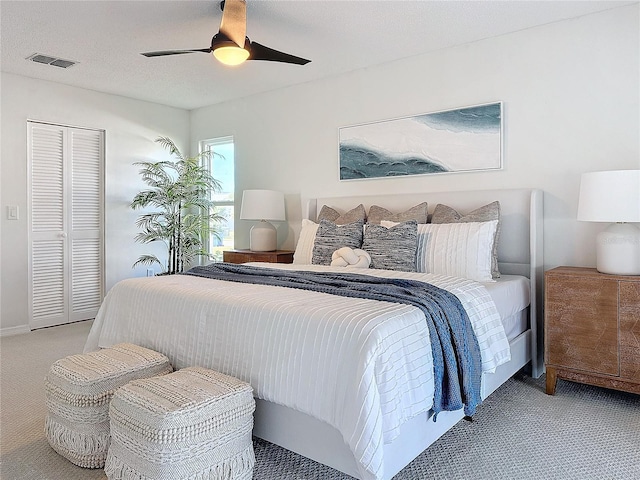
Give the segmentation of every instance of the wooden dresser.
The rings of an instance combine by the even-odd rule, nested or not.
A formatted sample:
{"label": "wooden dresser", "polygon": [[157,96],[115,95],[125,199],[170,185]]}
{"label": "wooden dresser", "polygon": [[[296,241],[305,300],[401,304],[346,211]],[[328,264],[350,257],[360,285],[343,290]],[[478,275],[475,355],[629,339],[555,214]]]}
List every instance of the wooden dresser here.
{"label": "wooden dresser", "polygon": [[640,394],[640,276],[623,276],[603,274],[592,268],[568,267],[559,267],[545,272],[545,342],[546,394],[554,395],[558,378]]}
{"label": "wooden dresser", "polygon": [[228,250],[223,252],[223,261],[229,263],[237,263],[235,264],[250,262],[290,263],[293,263],[293,251],[278,250],[272,251],[262,252],[247,250]]}

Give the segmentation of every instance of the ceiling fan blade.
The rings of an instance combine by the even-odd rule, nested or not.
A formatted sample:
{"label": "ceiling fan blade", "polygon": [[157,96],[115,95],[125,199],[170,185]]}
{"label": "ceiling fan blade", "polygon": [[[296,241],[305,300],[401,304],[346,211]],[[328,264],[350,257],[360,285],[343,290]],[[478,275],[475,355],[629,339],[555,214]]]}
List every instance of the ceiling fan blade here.
{"label": "ceiling fan blade", "polygon": [[235,43],[241,48],[244,46],[246,33],[246,0],[223,0],[223,13],[220,28],[220,32]]}
{"label": "ceiling fan blade", "polygon": [[140,54],[146,57],[153,57],[173,55],[185,54],[197,52],[210,53],[212,48],[206,48],[204,49],[180,50],[161,51],[147,52]]}
{"label": "ceiling fan blade", "polygon": [[275,50],[255,42],[250,42],[250,55],[248,60],[261,60],[295,64],[300,65],[304,65],[310,62],[309,60],[289,54]]}

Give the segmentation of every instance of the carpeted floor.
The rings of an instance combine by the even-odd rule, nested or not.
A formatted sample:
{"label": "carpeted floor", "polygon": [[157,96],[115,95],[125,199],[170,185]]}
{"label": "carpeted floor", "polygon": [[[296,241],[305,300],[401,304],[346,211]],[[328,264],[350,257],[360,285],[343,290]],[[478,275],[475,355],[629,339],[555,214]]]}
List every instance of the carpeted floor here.
{"label": "carpeted floor", "polygon": [[[516,376],[500,388],[484,402],[471,422],[462,421],[397,475],[393,480],[454,479],[494,480],[572,479],[625,480],[640,479],[640,396],[588,386],[559,381],[556,396],[544,395],[544,378],[534,380],[525,376]],[[91,322],[80,323],[40,330],[28,334],[0,339],[0,479],[8,480],[86,480],[107,478],[101,470],[86,470],[75,466],[56,454],[48,445],[43,434],[45,409],[42,380],[52,362],[69,354],[81,352]],[[256,438],[254,445],[256,455],[255,480],[349,480],[348,476]]]}

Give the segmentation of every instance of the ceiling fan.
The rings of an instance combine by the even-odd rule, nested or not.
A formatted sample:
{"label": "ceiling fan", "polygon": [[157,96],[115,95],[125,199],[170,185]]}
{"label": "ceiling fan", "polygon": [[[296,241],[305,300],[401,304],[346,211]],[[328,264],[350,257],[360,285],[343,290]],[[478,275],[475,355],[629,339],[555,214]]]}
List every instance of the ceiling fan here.
{"label": "ceiling fan", "polygon": [[223,13],[219,32],[213,36],[210,48],[183,50],[158,51],[142,53],[143,56],[150,57],[184,54],[197,52],[212,53],[222,63],[226,65],[238,65],[247,60],[259,60],[304,65],[310,62],[309,60],[269,48],[256,42],[251,41],[246,35],[246,0],[224,0],[219,4]]}

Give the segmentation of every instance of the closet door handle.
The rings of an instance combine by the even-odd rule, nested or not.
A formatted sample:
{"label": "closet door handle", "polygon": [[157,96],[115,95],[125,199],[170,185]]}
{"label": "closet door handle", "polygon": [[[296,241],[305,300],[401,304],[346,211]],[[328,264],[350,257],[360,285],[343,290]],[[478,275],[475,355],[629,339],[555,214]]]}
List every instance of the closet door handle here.
{"label": "closet door handle", "polygon": [[63,233],[58,234],[59,238],[67,238],[67,234],[65,232],[61,232]]}

